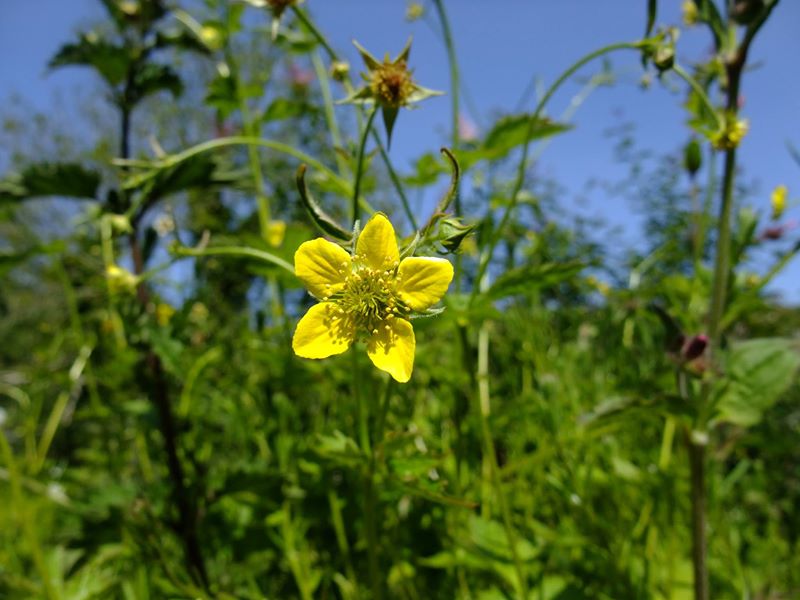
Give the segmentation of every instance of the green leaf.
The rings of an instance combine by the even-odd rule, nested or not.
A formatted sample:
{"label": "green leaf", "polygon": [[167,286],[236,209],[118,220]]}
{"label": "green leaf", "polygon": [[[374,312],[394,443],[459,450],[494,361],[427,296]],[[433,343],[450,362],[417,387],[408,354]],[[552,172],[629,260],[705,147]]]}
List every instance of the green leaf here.
{"label": "green leaf", "polygon": [[486,293],[490,299],[500,299],[511,295],[528,292],[537,289],[552,287],[573,277],[585,267],[584,263],[574,262],[550,263],[524,266],[509,270],[499,277]]}
{"label": "green leaf", "polygon": [[87,66],[95,69],[110,86],[117,86],[124,82],[133,59],[128,48],[115,45],[94,33],[83,34],[77,43],[63,45],[49,63],[49,67],[53,69],[65,66]]}
{"label": "green leaf", "polygon": [[538,118],[532,122],[530,115],[525,114],[502,117],[488,133],[478,148],[471,150],[462,150],[455,153],[457,159],[462,168],[465,169],[482,160],[497,160],[505,157],[513,150],[527,142],[544,138],[564,132],[570,129],[570,125],[556,123],[546,118]]}
{"label": "green leaf", "polygon": [[39,163],[25,167],[21,172],[10,175],[0,182],[0,200],[20,201],[31,198],[52,196],[56,196],[95,200],[100,182],[100,175],[95,171],[87,169],[77,163]]}
{"label": "green leaf", "polygon": [[317,435],[315,444],[311,447],[318,455],[339,465],[353,467],[367,463],[366,457],[361,451],[355,441],[337,430],[331,435]]}
{"label": "green leaf", "polygon": [[243,179],[242,173],[225,169],[217,157],[207,154],[199,154],[178,163],[173,166],[161,169],[154,174],[148,173],[138,182],[136,174],[124,184],[127,189],[134,189],[139,187],[151,201],[192,189],[209,189],[217,186],[235,184]]}
{"label": "green leaf", "polygon": [[277,98],[267,108],[262,118],[264,122],[274,121],[297,117],[303,115],[308,108],[304,103],[284,98]]}
{"label": "green leaf", "polygon": [[727,380],[721,388],[716,404],[719,420],[746,427],[754,425],[761,421],[765,412],[773,405],[795,380],[797,372],[800,367],[800,351],[794,341],[786,338],[763,338],[734,343],[726,361]]}
{"label": "green leaf", "polygon": [[209,48],[204,42],[191,32],[184,29],[176,29],[156,32],[155,47],[160,48],[175,48],[186,51],[194,52],[205,55],[212,54]]}
{"label": "green leaf", "polygon": [[649,37],[652,32],[657,16],[657,0],[648,0],[646,29],[644,37],[646,38]]}
{"label": "green leaf", "polygon": [[0,277],[5,276],[8,272],[24,263],[29,259],[40,254],[55,254],[63,252],[65,248],[64,242],[56,241],[45,245],[38,245],[22,251],[13,251],[0,250]]}
{"label": "green leaf", "polygon": [[217,109],[224,118],[239,109],[239,102],[236,88],[236,84],[233,78],[219,73],[210,83],[205,100],[207,104]]}
{"label": "green leaf", "polygon": [[718,50],[722,49],[723,43],[726,37],[726,29],[725,24],[713,0],[694,0],[698,10],[698,18],[701,22],[705,22],[709,25],[715,41],[715,46]]}
{"label": "green leaf", "polygon": [[169,91],[173,97],[179,96],[183,90],[183,84],[179,76],[171,67],[164,65],[152,63],[148,63],[136,71],[129,93],[128,102],[132,105],[137,103],[145,97],[161,91]]}

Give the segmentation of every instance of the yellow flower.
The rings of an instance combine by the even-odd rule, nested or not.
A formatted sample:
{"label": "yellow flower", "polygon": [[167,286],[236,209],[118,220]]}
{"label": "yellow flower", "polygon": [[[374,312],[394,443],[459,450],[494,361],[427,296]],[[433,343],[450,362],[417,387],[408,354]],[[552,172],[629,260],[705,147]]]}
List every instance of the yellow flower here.
{"label": "yellow flower", "polygon": [[159,325],[163,327],[167,326],[174,315],[176,311],[171,305],[164,303],[159,303],[156,307],[155,311],[156,319]]}
{"label": "yellow flower", "polygon": [[409,319],[412,313],[424,311],[440,300],[448,288],[453,276],[453,266],[443,258],[409,257],[400,260],[394,228],[384,215],[377,212],[365,226],[355,245],[355,254],[351,255],[341,247],[320,237],[302,244],[295,254],[295,273],[312,295],[319,300],[300,320],[293,336],[292,347],[297,355],[305,358],[320,359],[345,352],[358,338],[365,338],[369,358],[378,369],[388,372],[397,382],[407,382],[412,375],[415,347],[415,335]]}
{"label": "yellow flower", "polygon": [[280,246],[283,242],[287,226],[285,222],[280,220],[270,220],[267,226],[266,233],[266,238],[269,245],[275,248]]}
{"label": "yellow flower", "polygon": [[784,185],[778,185],[773,191],[771,195],[772,219],[777,220],[781,218],[786,207],[788,191],[787,187]]}
{"label": "yellow flower", "polygon": [[737,119],[736,114],[726,112],[719,129],[711,134],[711,143],[716,149],[725,151],[737,148],[742,140],[748,132],[749,128],[749,122],[745,119]]}

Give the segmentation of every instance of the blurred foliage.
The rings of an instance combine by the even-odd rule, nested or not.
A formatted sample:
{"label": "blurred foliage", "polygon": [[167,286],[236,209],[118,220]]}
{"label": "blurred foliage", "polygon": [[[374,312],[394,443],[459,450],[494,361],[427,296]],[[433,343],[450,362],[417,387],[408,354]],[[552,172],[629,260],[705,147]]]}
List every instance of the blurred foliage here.
{"label": "blurred foliage", "polygon": [[[592,189],[634,201],[643,218],[644,244],[623,249],[604,223],[577,217],[563,206],[559,184],[541,176],[534,161],[551,137],[571,130],[570,113],[552,121],[537,112],[499,116],[492,127],[451,149],[459,165],[429,150],[406,172],[395,172],[379,134],[361,130],[367,114],[334,103],[353,91],[341,61],[312,20],[314,3],[263,0],[163,3],[159,0],[103,0],[109,21],[63,45],[49,66],[90,68],[111,102],[91,114],[97,137],[70,141],[48,120],[5,119],[9,169],[0,179],[0,442],[0,597],[12,599],[289,598],[680,599],[693,597],[690,471],[686,448],[706,447],[708,567],[713,598],[789,599],[800,594],[800,384],[800,313],[764,290],[800,248],[788,229],[764,235],[766,218],[746,206],[755,186],[735,183],[731,258],[719,344],[705,338],[714,279],[722,155],[708,143],[717,118],[699,91],[720,102],[729,83],[718,61],[740,31],[751,32],[777,2],[734,2],[730,14],[710,0],[693,1],[695,23],[706,24],[718,53],[692,73],[697,87],[686,87],[687,147],[645,152],[629,130],[613,139],[628,177]],[[290,340],[298,318],[313,302],[289,270],[296,249],[319,229],[346,241],[358,176],[363,210],[383,209],[397,225],[403,249],[442,253],[456,264],[457,277],[439,315],[414,321],[418,348],[412,381],[392,386],[359,349],[319,362],[294,357]],[[402,192],[438,190],[446,174],[452,185],[431,215],[401,209]],[[639,44],[645,68],[676,36],[659,33]],[[610,80],[607,64],[572,105]],[[648,3],[648,37],[658,19],[655,1]]]}

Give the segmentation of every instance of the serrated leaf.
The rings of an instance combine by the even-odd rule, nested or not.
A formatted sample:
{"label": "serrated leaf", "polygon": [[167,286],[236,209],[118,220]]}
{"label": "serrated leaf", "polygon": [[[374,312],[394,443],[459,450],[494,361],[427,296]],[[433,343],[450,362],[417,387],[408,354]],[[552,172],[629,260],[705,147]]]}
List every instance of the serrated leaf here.
{"label": "serrated leaf", "polygon": [[96,171],[88,169],[77,163],[40,163],[26,166],[21,172],[10,175],[4,180],[0,181],[0,201],[6,200],[19,201],[31,198],[51,196],[56,196],[95,200],[100,182],[100,175]]}
{"label": "serrated leaf", "polygon": [[362,464],[366,464],[366,457],[361,451],[355,441],[338,430],[329,435],[318,435],[312,448],[318,455],[339,465],[343,466],[354,467]]}
{"label": "serrated leaf", "polygon": [[506,116],[498,120],[487,134],[478,148],[471,150],[462,150],[455,153],[459,163],[464,170],[482,160],[497,160],[506,156],[513,150],[526,142],[544,138],[564,132],[570,129],[570,125],[556,123],[546,118],[538,118],[531,123],[531,116],[527,114]]}
{"label": "serrated leaf", "polygon": [[734,343],[726,361],[727,380],[720,390],[716,405],[719,420],[746,427],[754,425],[761,421],[765,412],[773,405],[795,380],[800,366],[800,352],[795,341],[785,338],[763,338]]}
{"label": "serrated leaf", "polygon": [[177,73],[170,66],[153,63],[148,63],[136,71],[130,88],[128,101],[133,104],[148,96],[161,91],[169,91],[173,97],[180,96],[183,90],[183,84]]}
{"label": "serrated leaf", "polygon": [[304,103],[284,98],[276,98],[267,108],[262,118],[263,122],[268,122],[297,117],[303,115],[308,108]]}
{"label": "serrated leaf", "polygon": [[77,43],[71,43],[63,45],[49,63],[51,69],[67,66],[87,66],[93,68],[112,86],[116,86],[122,83],[127,76],[128,70],[133,60],[128,49],[114,44],[95,34],[83,34]]}
{"label": "serrated leaf", "polygon": [[485,294],[489,298],[495,300],[512,295],[554,286],[571,278],[585,268],[584,263],[572,262],[565,263],[549,263],[519,267],[508,271],[499,277]]}

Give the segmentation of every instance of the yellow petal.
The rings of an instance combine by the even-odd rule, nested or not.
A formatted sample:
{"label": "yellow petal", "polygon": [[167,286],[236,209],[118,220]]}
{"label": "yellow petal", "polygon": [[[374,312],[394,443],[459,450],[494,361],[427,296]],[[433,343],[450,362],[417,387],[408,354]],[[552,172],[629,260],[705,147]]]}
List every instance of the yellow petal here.
{"label": "yellow petal", "polygon": [[351,345],[355,337],[355,326],[347,315],[341,315],[337,313],[337,307],[332,302],[322,302],[311,307],[298,323],[292,341],[292,347],[296,355],[305,358],[320,359],[345,352]]}
{"label": "yellow petal", "polygon": [[294,255],[295,269],[295,274],[315,297],[322,299],[341,289],[350,268],[351,260],[350,255],[341,247],[322,238],[316,239],[302,243]]}
{"label": "yellow petal", "polygon": [[398,280],[397,290],[402,301],[410,308],[417,311],[422,311],[439,301],[446,292],[453,277],[454,271],[450,262],[442,258],[408,257],[400,263],[397,276]]}
{"label": "yellow petal", "polygon": [[367,342],[367,350],[369,358],[378,369],[388,372],[397,382],[404,383],[410,379],[413,367],[415,348],[415,337],[411,323],[403,319],[397,318],[386,321],[385,325],[370,337]]}
{"label": "yellow petal", "polygon": [[399,261],[399,253],[394,228],[388,219],[382,213],[376,213],[365,226],[358,239],[356,249],[357,255],[362,256],[368,266],[374,269],[384,270],[392,268]]}

